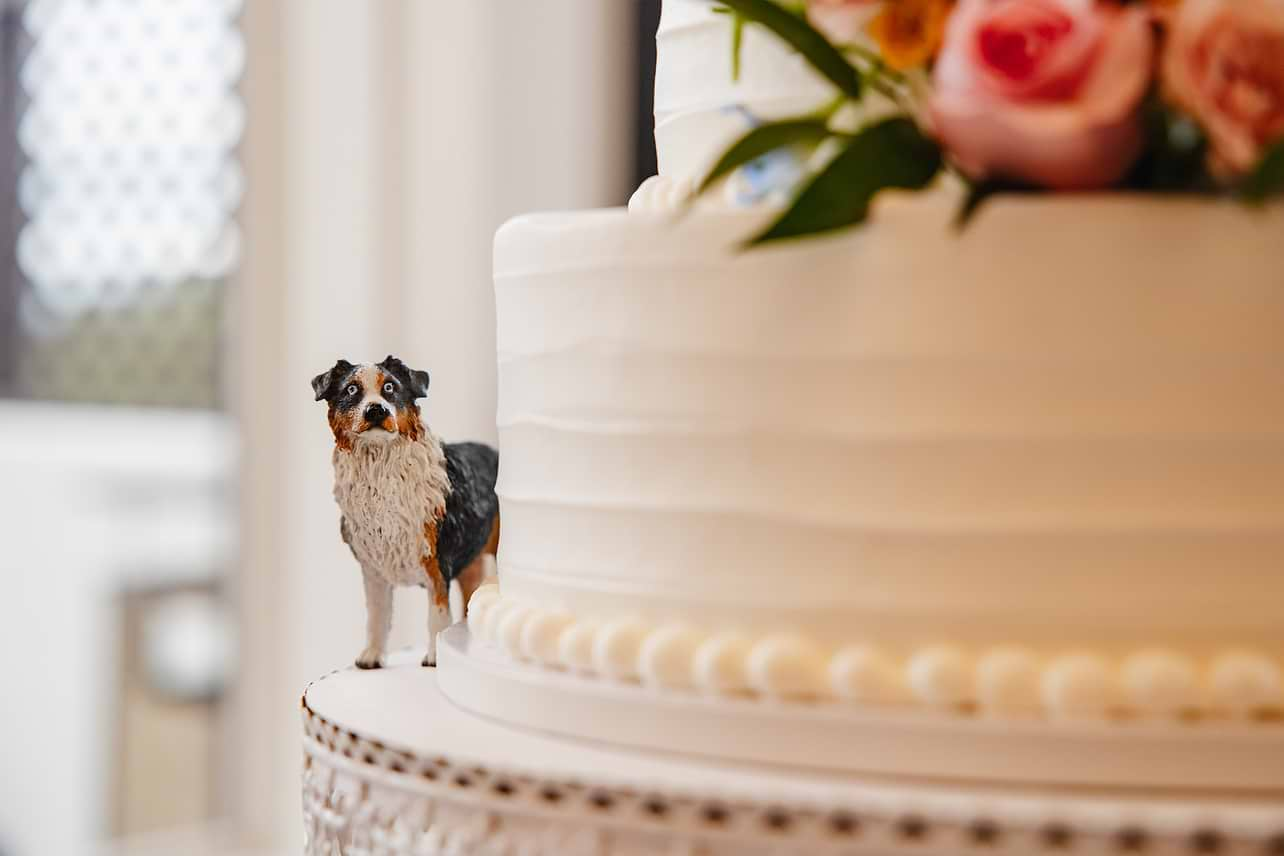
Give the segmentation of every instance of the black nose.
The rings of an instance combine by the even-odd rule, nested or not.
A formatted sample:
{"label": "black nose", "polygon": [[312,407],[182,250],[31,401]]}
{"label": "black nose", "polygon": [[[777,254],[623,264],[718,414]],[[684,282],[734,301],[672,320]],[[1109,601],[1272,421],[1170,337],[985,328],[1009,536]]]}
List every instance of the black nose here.
{"label": "black nose", "polygon": [[365,408],[364,417],[367,422],[373,425],[381,425],[391,415],[389,410],[382,405],[377,403],[372,403]]}

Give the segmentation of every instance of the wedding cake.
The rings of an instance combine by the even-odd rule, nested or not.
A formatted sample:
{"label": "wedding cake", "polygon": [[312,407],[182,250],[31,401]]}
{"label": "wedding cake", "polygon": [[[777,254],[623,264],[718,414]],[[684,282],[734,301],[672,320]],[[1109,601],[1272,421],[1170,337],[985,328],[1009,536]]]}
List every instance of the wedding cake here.
{"label": "wedding cake", "polygon": [[[1278,211],[1251,211],[1228,201],[1137,196],[1027,196],[991,202],[960,235],[950,232],[948,204],[936,194],[888,199],[864,228],[826,238],[746,250],[738,246],[768,214],[715,204],[676,218],[674,196],[695,185],[731,140],[733,102],[754,113],[813,107],[828,96],[799,58],[758,28],[745,32],[744,78],[728,81],[727,20],[705,3],[670,0],[660,27],[656,106],[661,175],[635,194],[631,210],[535,215],[507,223],[496,239],[503,540],[498,587],[484,589],[471,604],[472,634],[518,661],[640,689],[638,699],[680,695],[808,702],[805,713],[905,715],[929,730],[962,716],[978,727],[1015,717],[1026,734],[1090,731],[1108,741],[1109,722],[1132,736],[1179,721],[1193,742],[1223,727],[1279,750],[1284,638],[1284,386],[1284,290],[1274,248],[1284,236]],[[850,770],[882,764],[841,728],[837,746],[814,741],[808,761]],[[976,775],[1065,778],[1046,757],[979,757]],[[1075,774],[1110,782],[1129,775],[1110,757],[1069,755]],[[911,752],[916,773],[942,772],[952,762]],[[771,742],[754,752],[776,762],[799,759]],[[1273,754],[1266,779],[1284,786],[1284,757]],[[1183,784],[1159,757],[1150,775]],[[1193,781],[1220,773],[1202,764],[1188,769]],[[1237,765],[1225,784],[1251,784]],[[728,734],[701,743],[715,753]]]}
{"label": "wedding cake", "polygon": [[[1284,211],[1212,195],[1140,193],[1148,147],[1123,125],[1088,129],[1089,165],[1071,144],[990,102],[964,110],[967,52],[950,46],[968,26],[1008,37],[1035,16],[1042,50],[1055,53],[1057,27],[1096,29],[1100,45],[1076,46],[1080,94],[1109,74],[1111,107],[1060,106],[1052,127],[1107,114],[1129,82],[1130,49],[1144,70],[1131,108],[1140,112],[1157,48],[1155,11],[1072,0],[881,4],[817,0],[806,9],[806,33],[753,3],[666,0],[657,39],[656,128],[660,174],[639,188],[628,209],[529,215],[509,222],[496,235],[494,261],[499,357],[500,579],[472,597],[466,622],[442,634],[437,681],[448,700],[484,722],[708,765],[841,782],[955,783],[950,787],[1137,794],[1201,793],[1207,805],[1251,801],[1276,820],[1284,791],[1284,580]],[[812,37],[853,27],[879,35],[889,61],[915,48],[895,41],[898,13],[923,15],[936,87],[919,119],[944,139],[945,156],[973,189],[966,226],[957,227],[958,178],[911,181],[848,218],[862,225],[801,240],[774,241],[792,192],[799,212],[835,157],[833,140],[762,147],[723,172],[729,152],[761,128],[821,115],[844,146],[898,102],[895,85],[922,89],[922,73],[890,70],[878,104],[829,108],[842,77]],[[1201,1],[1161,19],[1172,52],[1190,28],[1243,15],[1284,39],[1284,12],[1262,4]],[[1229,130],[1173,94],[1202,121],[1201,176],[1227,181],[1238,154]],[[1137,192],[998,194],[970,213],[992,175],[1001,189],[1088,189],[1108,186]],[[1029,96],[1041,110],[1071,89],[1051,84]],[[1186,803],[1172,816],[1206,818]],[[1284,138],[1284,94],[1275,126]]]}

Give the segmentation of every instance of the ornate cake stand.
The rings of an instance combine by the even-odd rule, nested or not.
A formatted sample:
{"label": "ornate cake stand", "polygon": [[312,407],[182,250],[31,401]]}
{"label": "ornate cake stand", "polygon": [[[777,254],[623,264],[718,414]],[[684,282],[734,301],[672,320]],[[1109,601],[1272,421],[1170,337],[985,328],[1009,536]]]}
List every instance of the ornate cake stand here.
{"label": "ornate cake stand", "polygon": [[307,854],[450,854],[454,856],[604,856],[611,854],[682,856],[818,854],[1284,854],[1284,806],[1277,796],[1245,794],[1219,798],[1179,793],[1154,795],[1026,788],[1001,789],[847,776],[766,766],[744,766],[616,748],[515,729],[456,709],[439,691],[435,670],[420,668],[417,653],[402,652],[382,671],[339,670],[311,684],[302,700],[305,735],[304,801]]}

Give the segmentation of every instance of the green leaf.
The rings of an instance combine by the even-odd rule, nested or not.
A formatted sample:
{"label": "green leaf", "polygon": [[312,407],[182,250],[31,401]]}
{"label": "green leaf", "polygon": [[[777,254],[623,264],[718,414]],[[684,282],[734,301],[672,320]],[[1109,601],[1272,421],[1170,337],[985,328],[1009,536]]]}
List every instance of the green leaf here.
{"label": "green leaf", "polygon": [[732,82],[738,82],[740,78],[742,48],[745,19],[737,14],[733,16],[732,35]]}
{"label": "green leaf", "polygon": [[800,119],[765,124],[751,130],[726,150],[700,185],[697,192],[702,194],[717,180],[741,166],[782,147],[803,143],[817,143],[832,135],[823,119]]}
{"label": "green leaf", "polygon": [[871,70],[899,85],[908,84],[909,80],[907,75],[887,65],[880,52],[876,50],[857,43],[840,46],[842,50],[854,53],[870,64]]}
{"label": "green leaf", "polygon": [[1149,96],[1142,112],[1145,141],[1143,152],[1119,186],[1125,189],[1149,192],[1184,193],[1215,191],[1216,186],[1207,170],[1207,140],[1199,125],[1189,117],[1173,109],[1155,92]]}
{"label": "green leaf", "polygon": [[1251,203],[1263,203],[1270,197],[1284,194],[1284,139],[1268,149],[1256,167],[1242,182],[1238,192],[1241,198]]}
{"label": "green leaf", "polygon": [[888,188],[921,189],[931,182],[941,168],[942,156],[937,144],[925,136],[911,120],[897,116],[869,126],[853,136],[847,146],[802,190],[789,209],[764,231],[746,243],[750,246],[829,231],[861,223],[866,219],[871,202],[878,192]]}
{"label": "green leaf", "polygon": [[843,54],[806,20],[805,16],[781,7],[771,0],[720,0],[743,19],[765,26],[797,51],[821,74],[832,82],[843,93],[853,100],[861,98],[861,76]]}

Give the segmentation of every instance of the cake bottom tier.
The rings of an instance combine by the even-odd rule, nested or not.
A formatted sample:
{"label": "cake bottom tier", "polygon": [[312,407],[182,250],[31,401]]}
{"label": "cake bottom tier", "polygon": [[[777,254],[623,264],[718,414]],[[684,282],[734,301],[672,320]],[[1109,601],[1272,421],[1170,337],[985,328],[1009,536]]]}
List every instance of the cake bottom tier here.
{"label": "cake bottom tier", "polygon": [[[550,856],[694,853],[745,856],[776,854],[880,854],[1039,853],[1114,854],[1122,852],[1257,854],[1278,852],[1284,844],[1284,811],[1277,795],[1232,796],[1185,792],[1130,794],[1117,790],[1010,787],[903,781],[811,771],[797,764],[768,767],[604,746],[587,739],[566,739],[508,726],[466,712],[446,699],[463,672],[419,668],[420,652],[400,652],[382,671],[337,671],[311,684],[302,701],[304,749],[303,800],[307,854],[360,853],[404,854],[463,853]],[[448,658],[460,654],[466,630],[456,626],[441,641]],[[545,699],[521,712],[534,724],[554,701],[551,686]]]}
{"label": "cake bottom tier", "polygon": [[1284,801],[1284,727],[1275,722],[1253,722],[1103,718],[1057,719],[984,716],[964,711],[855,707],[837,702],[704,694],[660,689],[627,682],[604,682],[582,674],[552,670],[512,658],[499,647],[475,638],[463,623],[444,633],[439,644],[440,681],[445,694],[461,708],[491,719],[561,735],[643,749],[696,755],[728,762],[753,762],[840,773],[1006,784],[1138,789],[1200,789],[1229,792],[1272,792]]}

